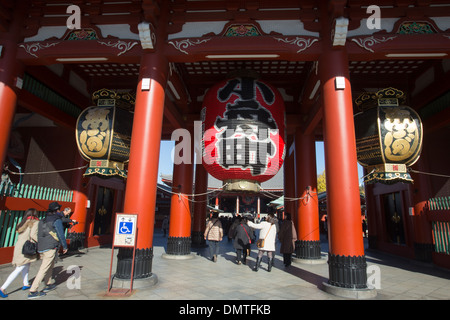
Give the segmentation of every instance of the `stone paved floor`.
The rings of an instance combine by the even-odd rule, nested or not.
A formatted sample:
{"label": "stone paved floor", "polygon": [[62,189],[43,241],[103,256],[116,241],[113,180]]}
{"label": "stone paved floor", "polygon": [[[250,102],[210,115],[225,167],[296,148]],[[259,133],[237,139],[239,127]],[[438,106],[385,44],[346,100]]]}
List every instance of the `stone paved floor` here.
{"label": "stone paved floor", "polygon": [[[194,258],[187,260],[175,260],[163,258],[167,239],[156,231],[154,241],[153,273],[159,278],[157,284],[149,288],[136,289],[131,296],[123,297],[109,297],[105,295],[109,275],[111,256],[111,248],[89,248],[87,252],[67,255],[57,262],[54,271],[57,288],[38,300],[198,300],[346,300],[323,291],[322,284],[328,280],[328,263],[313,265],[295,263],[289,268],[284,267],[281,256],[277,253],[274,267],[270,273],[266,272],[267,260],[263,261],[261,270],[257,272],[252,271],[257,251],[253,249],[247,265],[235,265],[235,254],[231,243],[226,240],[222,241],[219,260],[215,264],[207,259],[209,248],[193,249]],[[441,269],[431,265],[382,254],[366,251],[368,267],[372,266],[380,272],[381,286],[374,300],[450,300],[450,270]],[[21,291],[21,280],[20,275],[8,288],[9,297],[1,300],[26,300],[28,291]],[[73,272],[67,272],[68,268],[73,265],[80,268],[80,289],[69,288],[73,282]],[[6,278],[13,269],[11,265],[2,265],[0,269],[0,283],[4,282]],[[30,272],[30,279],[34,277],[40,264],[39,262],[32,265]],[[322,253],[325,259],[327,251],[327,243],[322,242]]]}

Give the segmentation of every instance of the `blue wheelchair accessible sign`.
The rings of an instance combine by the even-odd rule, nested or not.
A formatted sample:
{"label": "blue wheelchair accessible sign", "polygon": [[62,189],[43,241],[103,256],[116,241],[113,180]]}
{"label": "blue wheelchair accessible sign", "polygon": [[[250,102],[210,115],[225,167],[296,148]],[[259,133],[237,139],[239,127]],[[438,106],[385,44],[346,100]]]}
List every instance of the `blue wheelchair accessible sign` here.
{"label": "blue wheelchair accessible sign", "polygon": [[134,225],[133,222],[119,222],[119,234],[132,234],[133,226]]}
{"label": "blue wheelchair accessible sign", "polygon": [[136,236],[137,218],[137,214],[126,214],[118,213],[116,216],[116,224],[114,240],[114,246],[129,247],[133,247],[135,244]]}

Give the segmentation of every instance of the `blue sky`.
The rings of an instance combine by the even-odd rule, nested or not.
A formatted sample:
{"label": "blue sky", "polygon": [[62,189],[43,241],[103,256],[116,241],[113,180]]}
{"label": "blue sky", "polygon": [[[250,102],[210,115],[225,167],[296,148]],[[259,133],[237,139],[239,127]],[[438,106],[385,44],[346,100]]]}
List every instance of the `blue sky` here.
{"label": "blue sky", "polygon": [[[174,146],[174,141],[162,141],[161,143],[159,163],[158,182],[161,182],[160,174],[172,174],[173,166],[173,162],[171,153]],[[324,155],[324,149],[323,142],[316,142],[316,154],[317,164],[316,162],[317,169],[317,173],[320,174],[325,170]],[[360,179],[359,178],[359,183],[361,186],[362,182],[361,178],[363,175],[363,171],[362,167],[358,163],[358,171]]]}

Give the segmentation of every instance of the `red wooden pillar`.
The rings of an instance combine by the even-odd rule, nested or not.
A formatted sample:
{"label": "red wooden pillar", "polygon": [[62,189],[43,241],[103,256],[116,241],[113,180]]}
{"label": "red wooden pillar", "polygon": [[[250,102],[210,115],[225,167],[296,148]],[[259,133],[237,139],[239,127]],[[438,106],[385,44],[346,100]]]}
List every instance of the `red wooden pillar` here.
{"label": "red wooden pillar", "polygon": [[261,207],[261,200],[259,196],[257,198],[257,208],[256,213],[258,217],[260,215]]}
{"label": "red wooden pillar", "polygon": [[[141,59],[139,80],[137,88],[128,169],[127,184],[125,192],[124,212],[138,214],[138,219],[134,278],[144,279],[152,277],[153,240],[158,170],[158,166],[165,95],[165,89],[168,72],[168,63],[160,51],[156,49],[156,53],[144,53]],[[123,248],[119,250],[116,275],[116,279],[130,279],[131,275],[132,255],[132,250]]]}
{"label": "red wooden pillar", "polygon": [[2,32],[0,38],[0,44],[2,47],[0,61],[0,149],[0,160],[3,165],[9,143],[9,137],[17,100],[16,83],[18,77],[23,71],[23,66],[16,60],[17,50],[17,44],[23,40],[21,36],[26,5],[25,1],[20,0],[15,2],[14,14],[11,20],[11,24],[8,31]]}
{"label": "red wooden pillar", "polygon": [[306,135],[298,129],[295,136],[295,180],[296,184],[295,189],[297,198],[302,198],[297,201],[297,222],[296,227],[298,235],[298,240],[296,244],[296,250],[297,258],[302,259],[321,259],[319,220],[318,200],[317,195],[317,177],[316,168],[315,145],[315,139],[313,135]]}
{"label": "red wooden pillar", "polygon": [[193,186],[193,144],[189,142],[191,154],[190,161],[187,163],[176,164],[176,158],[174,164],[172,184],[172,192],[176,194],[171,195],[170,221],[169,232],[166,254],[171,255],[182,256],[190,254],[191,246],[191,214],[189,196],[192,192]]}
{"label": "red wooden pillar", "polygon": [[[290,213],[293,221],[296,226],[297,224],[297,212],[296,201],[290,200],[296,197],[295,186],[295,174],[291,174],[295,171],[295,157],[294,152],[291,152],[291,148],[287,149],[287,154],[285,158],[283,167],[284,173],[284,189],[285,201],[284,199],[285,212]],[[288,146],[292,145],[289,142]]]}
{"label": "red wooden pillar", "polygon": [[[431,196],[431,187],[429,181],[429,176],[420,174],[411,173],[414,183],[412,187],[413,191],[414,210],[412,218],[414,230],[414,248],[415,258],[420,261],[431,262],[432,260],[432,253],[434,249],[432,234],[431,222],[428,220],[426,215],[428,211],[428,201]],[[421,157],[414,166],[417,170],[426,172],[429,171],[426,165],[426,157]]]}
{"label": "red wooden pillar", "polygon": [[337,49],[327,48],[319,60],[320,75],[323,91],[324,115],[323,121],[324,129],[324,143],[327,192],[329,243],[329,284],[336,287],[350,288],[354,289],[367,288],[366,258],[365,259],[361,225],[361,213],[358,178],[356,150],[351,89],[348,71],[348,59],[345,49]]}
{"label": "red wooden pillar", "polygon": [[195,190],[194,194],[199,195],[194,198],[193,220],[192,233],[192,245],[198,247],[206,245],[203,234],[206,226],[207,200],[207,194],[208,174],[206,170],[202,164],[197,164],[195,172]]}
{"label": "red wooden pillar", "polygon": [[[76,203],[71,219],[75,220],[79,223],[71,228],[67,238],[70,239],[70,250],[76,250],[80,248],[84,248],[84,244],[86,237],[86,235],[87,202],[88,200],[86,192],[86,187],[83,185],[86,179],[83,176],[84,171],[80,169],[73,174],[72,179],[72,183],[73,197],[72,201]],[[77,154],[75,163],[75,167],[80,167],[86,164],[86,162],[78,152]]]}
{"label": "red wooden pillar", "polygon": [[219,209],[219,198],[220,197],[216,196],[215,201],[215,208],[218,209]]}

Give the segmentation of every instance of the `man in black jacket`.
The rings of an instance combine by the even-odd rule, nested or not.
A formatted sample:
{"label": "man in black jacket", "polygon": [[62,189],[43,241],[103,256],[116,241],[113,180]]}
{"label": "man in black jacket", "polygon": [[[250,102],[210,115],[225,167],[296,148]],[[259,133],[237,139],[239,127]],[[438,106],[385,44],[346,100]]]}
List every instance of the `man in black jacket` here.
{"label": "man in black jacket", "polygon": [[[51,284],[52,273],[59,246],[60,244],[63,248],[63,254],[68,251],[66,240],[64,234],[64,229],[59,212],[61,205],[57,202],[52,202],[49,206],[46,217],[39,222],[38,231],[38,252],[40,253],[42,261],[40,268],[32,284],[28,298],[30,299],[37,298],[46,294],[46,292],[53,290],[56,286],[55,284]],[[41,281],[44,281],[46,285],[42,292],[37,292]]]}

